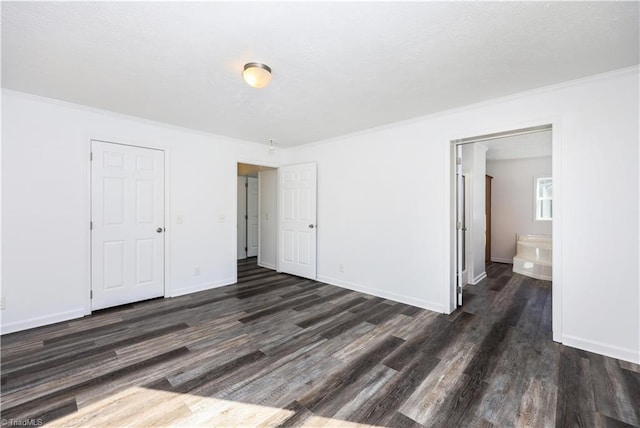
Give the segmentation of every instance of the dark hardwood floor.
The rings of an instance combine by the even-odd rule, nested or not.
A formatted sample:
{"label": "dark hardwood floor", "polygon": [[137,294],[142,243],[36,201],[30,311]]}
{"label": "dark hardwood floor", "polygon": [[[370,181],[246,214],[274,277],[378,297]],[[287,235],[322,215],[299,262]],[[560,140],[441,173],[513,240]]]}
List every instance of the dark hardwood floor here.
{"label": "dark hardwood floor", "polygon": [[2,426],[44,423],[63,427],[262,426],[509,427],[615,427],[640,425],[640,366],[559,345],[551,340],[551,284],[510,273],[511,265],[489,264],[488,278],[478,285],[467,287],[464,308],[448,316],[258,267],[252,259],[239,263],[239,284],[171,299],[158,299],[97,312],[88,318],[2,336]]}

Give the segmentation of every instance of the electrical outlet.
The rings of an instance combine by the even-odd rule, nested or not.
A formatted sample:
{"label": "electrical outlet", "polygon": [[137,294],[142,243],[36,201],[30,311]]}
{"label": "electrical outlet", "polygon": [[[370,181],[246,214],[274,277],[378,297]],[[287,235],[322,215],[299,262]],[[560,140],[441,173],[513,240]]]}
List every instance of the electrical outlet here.
{"label": "electrical outlet", "polygon": [[4,310],[6,306],[5,303],[5,297],[3,296],[1,297],[0,298],[0,310]]}
{"label": "electrical outlet", "polygon": [[199,276],[201,272],[200,268],[201,267],[197,266],[193,268],[193,272],[194,276]]}
{"label": "electrical outlet", "polygon": [[343,264],[339,264],[338,268],[339,272],[343,273],[344,272],[344,268]]}

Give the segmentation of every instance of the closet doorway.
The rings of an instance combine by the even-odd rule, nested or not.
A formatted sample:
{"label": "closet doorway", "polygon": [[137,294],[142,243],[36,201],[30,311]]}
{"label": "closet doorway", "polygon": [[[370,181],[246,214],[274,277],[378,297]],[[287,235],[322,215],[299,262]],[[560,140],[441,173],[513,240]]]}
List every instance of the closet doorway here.
{"label": "closet doorway", "polygon": [[243,163],[237,163],[237,259],[241,260],[253,257],[257,258],[256,262],[260,266],[276,270],[277,215],[276,217],[277,201],[276,187],[277,183],[277,168]]}

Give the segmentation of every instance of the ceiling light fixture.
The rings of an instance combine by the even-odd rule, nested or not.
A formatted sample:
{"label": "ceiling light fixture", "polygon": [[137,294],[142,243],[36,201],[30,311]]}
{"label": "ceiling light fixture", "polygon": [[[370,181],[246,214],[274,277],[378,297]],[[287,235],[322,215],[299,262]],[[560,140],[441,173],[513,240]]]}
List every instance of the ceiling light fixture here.
{"label": "ceiling light fixture", "polygon": [[269,150],[270,152],[274,152],[275,151],[274,140],[275,139],[268,139],[269,145]]}
{"label": "ceiling light fixture", "polygon": [[247,84],[255,88],[262,88],[267,86],[270,82],[272,77],[271,72],[271,68],[265,64],[255,62],[251,62],[244,65],[243,78]]}

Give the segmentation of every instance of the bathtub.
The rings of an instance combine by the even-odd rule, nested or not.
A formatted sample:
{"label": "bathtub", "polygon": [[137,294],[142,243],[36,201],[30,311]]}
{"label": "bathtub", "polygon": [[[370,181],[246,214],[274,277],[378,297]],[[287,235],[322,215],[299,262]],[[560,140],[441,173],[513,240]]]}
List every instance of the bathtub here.
{"label": "bathtub", "polygon": [[513,260],[513,272],[517,273],[538,279],[552,281],[552,238],[548,235],[542,235],[518,234],[516,237],[516,254]]}

